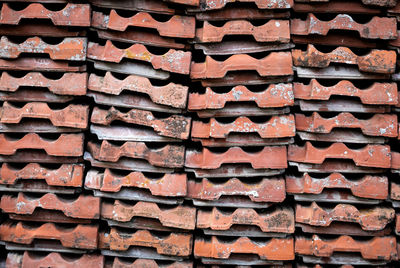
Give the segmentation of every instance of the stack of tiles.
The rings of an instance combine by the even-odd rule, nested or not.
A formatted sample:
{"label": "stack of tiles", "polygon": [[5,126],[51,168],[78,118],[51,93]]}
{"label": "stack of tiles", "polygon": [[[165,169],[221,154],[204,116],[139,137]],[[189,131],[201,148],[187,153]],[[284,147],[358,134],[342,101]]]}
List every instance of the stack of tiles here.
{"label": "stack of tiles", "polygon": [[400,96],[398,92],[400,39],[400,0],[45,0],[0,0],[0,267],[15,268],[50,267],[126,268],[261,267],[397,267],[400,250],[400,163],[399,130]]}
{"label": "stack of tiles", "polygon": [[[83,153],[84,143],[84,131],[88,125],[89,106],[82,101],[87,89],[86,56],[87,39],[84,35],[84,27],[90,26],[90,4],[73,4],[66,1],[52,1],[21,3],[1,2],[0,21],[0,97],[1,101],[0,116],[0,159],[1,163],[0,178],[0,188],[3,192],[0,203],[1,210],[7,215],[7,219],[0,224],[0,238],[4,243],[8,252],[7,267],[20,267],[23,259],[43,258],[50,256],[61,258],[64,253],[84,254],[89,251],[97,248],[98,223],[100,208],[100,199],[80,192],[84,177]],[[98,259],[102,257],[93,255],[86,258]]]}
{"label": "stack of tiles", "polygon": [[386,16],[387,5],[393,5],[392,1],[363,1],[337,2],[333,1],[328,3],[294,3],[295,14],[291,20],[291,29],[292,39],[297,47],[291,51],[297,76],[293,86],[296,105],[295,115],[296,127],[296,144],[290,145],[288,151],[289,169],[286,175],[286,186],[288,194],[294,195],[295,203],[296,236],[295,251],[299,257],[299,261],[307,264],[362,265],[384,265],[397,260],[396,238],[391,227],[395,217],[395,211],[387,200],[389,196],[389,171],[391,167],[391,151],[389,140],[398,136],[398,124],[397,115],[391,112],[391,107],[398,103],[397,83],[391,82],[391,76],[396,70],[396,52],[388,49],[388,42],[397,38],[396,18]]}
{"label": "stack of tiles", "polygon": [[284,202],[286,195],[284,178],[282,174],[287,166],[287,144],[293,141],[295,130],[294,116],[289,113],[294,101],[291,81],[293,73],[292,66],[289,19],[289,11],[293,3],[289,1],[241,1],[247,3],[224,3],[230,1],[201,1],[199,8],[187,9],[197,17],[196,34],[190,74],[193,84],[189,98],[188,109],[193,115],[191,134],[192,144],[186,151],[185,168],[188,173],[188,196],[198,209],[196,226],[198,230],[194,244],[194,256],[199,264],[210,265],[254,265],[283,264],[294,259],[294,210]]}
{"label": "stack of tiles", "polygon": [[100,217],[107,224],[99,233],[99,249],[106,258],[105,262],[116,267],[176,265],[178,261],[185,267],[191,267],[193,263],[189,259],[192,253],[193,237],[191,231],[195,229],[196,209],[188,202],[183,203],[187,192],[187,177],[183,170],[185,155],[185,140],[189,139],[191,118],[184,114],[186,109],[191,56],[187,41],[195,37],[195,17],[183,15],[185,5],[173,5],[160,1],[113,1],[93,0],[92,5],[92,31],[89,35],[87,58],[92,69],[88,83],[88,95],[95,101],[90,120],[90,136],[84,158],[90,162],[91,167],[86,176],[85,185],[86,190],[93,190],[94,196],[102,197]]}
{"label": "stack of tiles", "polygon": [[[389,174],[390,182],[390,196],[389,198],[391,202],[393,207],[396,211],[395,222],[395,227],[394,232],[398,237],[400,234],[400,183],[399,179],[400,169],[400,146],[399,148],[400,140],[400,124],[399,126],[399,136],[392,139],[391,146],[392,151],[391,152],[392,159],[391,160],[391,173]],[[395,50],[397,52],[397,56],[399,56],[400,48],[400,32],[399,28],[400,14],[400,2],[393,7],[387,10],[387,15],[396,19],[398,23],[397,35],[397,39],[389,41],[388,47]],[[392,109],[392,112],[397,114],[398,117],[400,110],[400,94],[398,95],[399,101]],[[397,70],[396,73],[392,75],[392,80],[396,82],[400,81],[400,74],[397,68]],[[400,253],[400,245],[397,239],[398,243],[397,248],[399,255]],[[397,67],[399,66],[399,57],[397,57]]]}

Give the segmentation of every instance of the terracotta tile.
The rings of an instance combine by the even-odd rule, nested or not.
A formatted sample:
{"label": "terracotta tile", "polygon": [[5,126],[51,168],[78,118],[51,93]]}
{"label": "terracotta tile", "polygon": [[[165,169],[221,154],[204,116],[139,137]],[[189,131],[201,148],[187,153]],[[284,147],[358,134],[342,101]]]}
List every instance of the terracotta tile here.
{"label": "terracotta tile", "polygon": [[163,14],[173,14],[177,11],[174,8],[170,8],[165,1],[152,0],[144,1],[139,1],[121,0],[117,2],[110,0],[91,0],[90,3],[95,6],[105,8],[113,8],[126,10],[139,11],[143,11],[156,13]]}
{"label": "terracotta tile", "polygon": [[91,42],[88,43],[88,52],[87,57],[90,59],[119,63],[125,58],[140,61],[149,62],[154,69],[159,69],[174,73],[185,74],[189,74],[191,58],[191,52],[187,52],[180,50],[171,49],[163,55],[152,54],[143,44],[135,44],[125,49],[118,49],[109,39],[104,46]]}
{"label": "terracotta tile", "polygon": [[9,92],[14,92],[18,91],[22,87],[36,87],[47,88],[51,92],[58,95],[73,95],[80,96],[86,94],[87,80],[87,73],[64,73],[60,79],[53,80],[46,77],[42,74],[38,72],[30,72],[21,78],[15,77],[7,72],[2,72],[0,76],[0,91]]}
{"label": "terracotta tile", "polygon": [[157,236],[146,230],[139,230],[128,232],[119,231],[115,228],[111,228],[110,232],[105,234],[99,233],[99,247],[102,249],[109,249],[117,251],[127,251],[130,246],[155,248],[158,254],[176,256],[191,256],[192,248],[193,239],[191,234],[186,234],[170,233],[169,235],[161,237]]}
{"label": "terracotta tile", "polygon": [[303,237],[296,237],[296,245],[295,249],[297,254],[311,255],[323,257],[329,257],[335,252],[357,252],[361,253],[362,257],[366,259],[373,259],[394,260],[398,260],[396,245],[396,238],[392,236],[380,237],[374,237],[366,241],[359,241],[349,236],[341,236],[336,239],[324,239],[315,235],[310,239]]}
{"label": "terracotta tile", "polygon": [[199,237],[196,238],[194,248],[194,255],[196,258],[203,257],[223,259],[229,259],[232,253],[257,254],[261,259],[272,260],[294,260],[294,238],[275,238],[267,239],[262,242],[258,241],[256,242],[246,237],[238,238],[231,242],[220,241],[216,236],[212,236],[211,239],[206,239]]}
{"label": "terracotta tile", "polygon": [[305,146],[289,145],[288,152],[288,160],[290,161],[314,164],[322,164],[327,159],[333,158],[336,159],[349,159],[353,160],[356,166],[384,168],[390,168],[391,156],[390,151],[390,147],[386,145],[375,145],[369,144],[360,149],[351,149],[343,143],[334,143],[326,148],[317,148],[310,142],[306,142]]}
{"label": "terracotta tile", "polygon": [[52,60],[62,60],[81,61],[85,61],[86,57],[87,39],[79,37],[71,38],[65,37],[60,43],[56,44],[49,44],[44,41],[39,37],[32,37],[27,39],[23,42],[18,44],[11,41],[5,36],[2,36],[0,40],[0,58],[14,59],[19,57],[21,53],[35,53],[48,54]]}
{"label": "terracotta tile", "polygon": [[89,106],[83,105],[70,104],[66,107],[62,109],[51,109],[47,103],[39,102],[31,102],[27,103],[21,108],[18,107],[8,102],[4,102],[0,110],[1,117],[0,122],[8,124],[16,124],[20,123],[23,118],[29,118],[48,119],[54,126],[67,127],[78,128],[83,129],[87,128],[89,112]]}
{"label": "terracotta tile", "polygon": [[[219,168],[222,164],[235,163],[250,163],[254,169],[278,169],[287,167],[287,162],[286,147],[282,146],[278,147],[264,147],[261,152],[251,153],[246,152],[239,147],[232,147],[223,153],[215,153],[206,148],[205,148],[200,152],[193,150],[187,148],[186,155],[185,166],[190,168],[213,169]],[[268,159],[268,161],[264,160]]]}
{"label": "terracotta tile", "polygon": [[100,161],[116,162],[123,157],[143,159],[148,161],[152,165],[156,166],[176,168],[183,167],[184,163],[185,147],[178,145],[170,145],[168,144],[161,148],[157,149],[150,149],[144,142],[126,142],[120,146],[114,145],[108,141],[104,140],[100,144],[90,141],[86,144],[88,150],[94,158]]}
{"label": "terracotta tile", "polygon": [[396,52],[388,50],[380,50],[372,49],[369,53],[362,56],[359,56],[350,49],[346,47],[339,47],[328,53],[321,52],[312,45],[310,44],[305,52],[299,49],[292,49],[293,65],[298,66],[316,68],[325,68],[334,63],[357,65],[359,70],[364,72],[381,73],[394,73],[396,68]]}
{"label": "terracotta tile", "polygon": [[81,187],[83,180],[83,173],[84,169],[83,165],[79,164],[62,164],[59,168],[55,169],[50,169],[42,166],[36,163],[30,163],[20,169],[13,168],[8,163],[2,163],[0,170],[0,184],[6,184],[10,185],[15,184],[19,181],[24,180],[45,180],[46,184],[50,186],[77,187]]}
{"label": "terracotta tile", "polygon": [[88,171],[85,181],[85,187],[91,189],[97,189],[106,192],[117,192],[124,188],[134,188],[148,189],[152,195],[159,196],[186,196],[187,188],[187,178],[186,174],[164,174],[161,178],[155,179],[147,178],[142,172],[132,172],[125,176],[113,174],[109,169],[105,169],[104,173],[93,170]]}
{"label": "terracotta tile", "polygon": [[296,19],[291,19],[291,35],[308,35],[312,34],[317,35],[327,35],[330,30],[334,30],[357,31],[360,35],[361,38],[372,39],[383,39],[388,40],[397,38],[396,18],[374,17],[366,24],[359,24],[354,21],[352,17],[346,14],[340,14],[330,21],[322,21],[310,13],[306,20]]}
{"label": "terracotta tile", "polygon": [[132,109],[128,112],[125,113],[120,111],[113,107],[108,110],[104,110],[97,107],[94,107],[91,118],[91,122],[95,124],[108,125],[117,120],[125,122],[129,124],[134,124],[148,127],[153,128],[156,133],[160,135],[175,138],[184,139],[188,139],[189,135],[191,119],[190,118],[178,115],[172,115],[166,118],[161,119],[157,119],[151,112],[137,109]]}
{"label": "terracotta tile", "polygon": [[327,227],[334,221],[358,223],[363,230],[372,231],[379,230],[383,230],[387,224],[394,220],[395,213],[393,209],[388,207],[376,206],[364,209],[359,209],[355,206],[347,204],[338,204],[332,209],[325,208],[321,207],[314,202],[309,206],[305,206],[298,204],[296,206],[296,222],[303,223],[315,226],[323,226]]}
{"label": "terracotta tile", "polygon": [[9,24],[16,25],[20,23],[21,19],[50,19],[54,25],[61,26],[90,26],[90,4],[77,4],[67,3],[63,9],[59,11],[53,11],[48,9],[39,3],[32,3],[28,5],[25,9],[21,10],[15,10],[11,8],[8,4],[4,3],[3,4],[0,15],[0,24]]}
{"label": "terracotta tile", "polygon": [[21,257],[21,268],[36,267],[52,267],[61,266],[66,268],[83,267],[103,268],[105,264],[104,256],[99,255],[95,254],[85,254],[81,255],[77,258],[68,258],[68,255],[66,255],[54,252],[49,253],[45,256],[38,254],[34,252],[25,251]]}
{"label": "terracotta tile", "polygon": [[88,85],[88,89],[93,91],[116,95],[120,94],[124,91],[129,91],[143,93],[149,96],[154,103],[165,105],[177,108],[185,108],[186,106],[188,91],[188,87],[178,84],[172,83],[172,82],[164,86],[153,86],[148,78],[134,75],[130,75],[123,80],[119,80],[112,75],[111,72],[107,72],[104,77],[98,76],[95,74],[90,74]]}
{"label": "terracotta tile", "polygon": [[61,134],[57,139],[53,140],[41,138],[38,134],[32,133],[28,133],[23,137],[19,139],[10,138],[10,137],[0,133],[0,155],[14,155],[18,150],[25,149],[30,149],[45,150],[48,155],[53,156],[62,156],[77,157],[83,155],[83,150],[84,138],[83,134]]}
{"label": "terracotta tile", "polygon": [[153,18],[149,13],[143,12],[139,12],[130,17],[121,17],[113,8],[108,15],[98,12],[92,12],[92,27],[103,29],[107,29],[119,31],[125,31],[130,26],[156,29],[160,35],[167,37],[190,38],[194,38],[195,34],[195,18],[187,16],[172,16],[167,22],[160,22]]}
{"label": "terracotta tile", "polygon": [[226,138],[231,133],[242,133],[240,134],[257,133],[262,138],[272,138],[291,137],[295,136],[295,123],[293,115],[282,115],[278,116],[273,116],[263,123],[255,123],[249,118],[244,116],[236,118],[232,123],[226,123],[220,122],[216,119],[212,118],[206,123],[199,121],[193,121],[191,136],[193,138]]}
{"label": "terracotta tile", "polygon": [[0,207],[5,213],[12,214],[16,214],[29,215],[34,213],[37,209],[50,210],[54,211],[55,210],[60,211],[67,217],[87,219],[99,219],[100,215],[100,198],[94,197],[90,195],[80,195],[72,200],[67,200],[60,197],[55,194],[49,193],[43,195],[39,197],[33,197],[19,192],[18,195],[3,195],[1,198]]}
{"label": "terracotta tile", "polygon": [[273,84],[266,86],[266,90],[259,92],[254,92],[243,86],[235,86],[228,92],[223,94],[214,92],[212,88],[207,87],[204,94],[192,93],[189,96],[188,109],[192,111],[207,109],[222,109],[229,103],[255,102],[258,107],[263,108],[292,106],[294,103],[293,89],[291,84]]}
{"label": "terracotta tile", "polygon": [[36,239],[59,240],[63,246],[69,248],[92,249],[97,249],[97,237],[98,227],[94,225],[77,225],[72,228],[67,228],[51,223],[44,223],[36,227],[31,227],[21,222],[15,222],[7,221],[0,226],[0,237],[2,241],[12,242],[16,243],[29,245]]}
{"label": "terracotta tile", "polygon": [[322,178],[315,178],[306,173],[302,176],[298,177],[287,175],[285,179],[286,183],[286,189],[287,193],[298,194],[321,194],[326,189],[350,189],[351,193],[357,197],[377,199],[386,199],[388,196],[388,178],[384,176],[376,176],[368,175],[356,180],[348,180],[345,175],[338,173],[333,173],[326,177]]}
{"label": "terracotta tile", "polygon": [[256,0],[241,0],[237,1],[233,0],[220,0],[216,1],[208,0],[200,0],[200,3],[201,11],[220,9],[224,8],[226,4],[234,2],[250,3],[254,3],[259,9],[282,9],[291,8],[293,5],[293,1],[289,0],[287,1],[277,2],[270,0],[266,1]]}
{"label": "terracotta tile", "polygon": [[303,131],[315,133],[330,133],[335,128],[354,128],[361,129],[362,133],[366,135],[373,136],[396,137],[398,136],[397,124],[398,125],[397,115],[393,114],[376,114],[368,119],[359,119],[354,115],[350,113],[340,113],[336,116],[327,118],[326,116],[321,116],[319,113],[315,112],[310,116],[306,116],[303,114],[295,114],[296,128],[297,131]]}
{"label": "terracotta tile", "polygon": [[222,78],[230,71],[257,71],[258,74],[263,77],[268,76],[284,76],[293,75],[291,55],[290,52],[271,52],[269,55],[261,59],[257,59],[246,54],[242,54],[234,55],[223,61],[214,60],[211,56],[207,56],[204,62],[200,63],[192,62],[191,66],[190,77],[194,79]]}
{"label": "terracotta tile", "polygon": [[121,222],[130,222],[134,217],[149,218],[158,220],[163,226],[180,229],[193,230],[195,229],[196,213],[196,209],[193,207],[180,205],[170,208],[164,208],[155,203],[145,202],[138,202],[134,205],[131,205],[122,201],[116,200],[113,203],[109,202],[103,201],[101,207],[101,215],[103,219],[109,219]]}
{"label": "terracotta tile", "polygon": [[77,66],[73,65],[66,61],[54,61],[50,59],[46,58],[29,58],[23,57],[25,58],[13,59],[0,59],[0,70],[7,70],[22,71],[51,72],[82,72],[86,71],[86,65]]}
{"label": "terracotta tile", "polygon": [[188,180],[188,197],[190,198],[204,200],[214,200],[216,201],[223,196],[245,196],[254,202],[282,202],[285,198],[285,189],[284,180],[281,178],[265,178],[257,183],[247,183],[237,178],[232,178],[224,183],[214,183],[204,177],[199,183],[193,180]]}
{"label": "terracotta tile", "polygon": [[262,232],[271,233],[294,233],[295,228],[294,223],[294,211],[290,208],[277,208],[268,212],[259,212],[254,209],[248,208],[238,208],[231,212],[227,212],[214,207],[211,211],[198,209],[196,227],[199,229],[224,230],[229,230],[234,225],[258,226]]}
{"label": "terracotta tile", "polygon": [[250,21],[244,20],[232,20],[227,22],[223,26],[219,27],[213,26],[210,22],[205,21],[203,27],[196,29],[196,36],[195,41],[201,43],[214,43],[221,42],[225,36],[236,35],[252,35],[257,42],[267,42],[288,43],[290,40],[290,35],[289,20],[270,20],[266,23],[260,26],[254,26]]}

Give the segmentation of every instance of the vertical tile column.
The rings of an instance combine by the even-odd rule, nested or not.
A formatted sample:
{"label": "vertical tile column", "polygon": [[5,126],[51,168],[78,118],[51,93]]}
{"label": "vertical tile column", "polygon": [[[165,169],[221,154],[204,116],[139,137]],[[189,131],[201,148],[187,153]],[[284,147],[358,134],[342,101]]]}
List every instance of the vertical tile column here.
{"label": "vertical tile column", "polygon": [[[295,249],[299,261],[309,266],[316,264],[333,265],[384,265],[397,260],[396,240],[392,228],[395,212],[388,200],[389,184],[388,178],[392,155],[388,140],[398,136],[398,123],[397,116],[391,112],[391,106],[397,104],[397,85],[390,80],[396,68],[396,52],[388,48],[388,42],[397,38],[396,19],[387,17],[383,7],[375,7],[358,2],[344,3],[331,3],[327,4],[295,3],[294,8],[295,12],[291,21],[291,35],[297,47],[292,50],[293,62],[296,69],[296,80],[294,84],[294,93],[297,105],[295,109],[296,131],[296,143],[289,146],[288,157],[290,168],[286,177],[287,192],[295,197],[296,236]],[[383,4],[375,2],[371,5]]]}
{"label": "vertical tile column", "polygon": [[[397,239],[397,243],[398,255],[400,250],[398,239],[400,232],[400,213],[399,209],[400,205],[400,184],[399,180],[400,166],[400,153],[399,142],[400,136],[392,138],[390,142],[391,148],[391,154],[392,158],[391,167],[391,173],[389,174],[390,184],[390,200],[394,209],[396,211],[394,232],[395,232]],[[397,39],[389,41],[389,48],[394,49],[397,54],[397,68],[396,73],[392,75],[393,82],[397,84],[400,79],[399,72],[398,73],[399,60],[398,56],[399,56],[400,43],[399,30],[397,30]],[[400,4],[396,4],[395,6],[387,10],[387,16],[394,17],[399,23],[400,17]],[[398,116],[399,116],[400,106],[400,102],[397,102],[396,106],[392,106],[392,112]],[[399,99],[400,100],[399,93],[398,95]],[[399,25],[396,27],[399,28]]]}
{"label": "vertical tile column", "polygon": [[83,100],[87,87],[86,58],[87,40],[83,30],[90,25],[90,4],[60,3],[34,3],[1,2],[0,23],[0,98],[1,102],[0,115],[0,189],[2,193],[0,204],[3,213],[7,215],[0,226],[0,238],[3,242],[7,251],[7,267],[34,266],[35,261],[40,260],[44,263],[62,259],[67,253],[77,254],[79,260],[90,259],[102,263],[102,257],[97,255],[90,256],[85,254],[97,248],[98,219],[100,212],[100,199],[80,191],[83,184],[84,174],[83,154],[84,150],[84,132],[88,127],[89,105]]}
{"label": "vertical tile column", "polygon": [[105,257],[105,262],[115,267],[155,267],[167,265],[187,267],[192,267],[191,259],[196,215],[196,209],[183,199],[187,194],[187,176],[183,169],[184,165],[186,142],[190,137],[191,118],[185,114],[187,102],[191,54],[187,41],[195,37],[195,17],[183,15],[184,5],[171,5],[161,1],[121,1],[115,2],[93,1],[92,30],[89,34],[88,59],[91,72],[88,84],[88,95],[94,99],[93,109],[90,120],[90,137],[86,148],[85,159],[91,166],[86,175],[85,188],[101,198],[101,229],[99,233],[99,249]]}
{"label": "vertical tile column", "polygon": [[287,144],[291,143],[295,134],[294,116],[289,113],[294,101],[291,81],[293,73],[292,67],[289,20],[290,2],[256,1],[245,1],[249,3],[216,3],[212,1],[202,1],[199,8],[187,10],[197,16],[196,34],[190,75],[193,83],[190,91],[188,108],[193,114],[191,137],[192,142],[186,153],[185,167],[189,177],[188,186],[188,195],[198,209],[196,226],[197,230],[194,247],[194,256],[199,265],[255,265],[284,264],[294,259],[294,240],[291,235],[294,231],[294,211],[285,201],[286,194],[283,174],[287,165]]}

